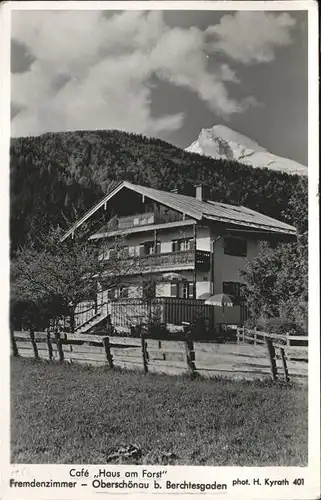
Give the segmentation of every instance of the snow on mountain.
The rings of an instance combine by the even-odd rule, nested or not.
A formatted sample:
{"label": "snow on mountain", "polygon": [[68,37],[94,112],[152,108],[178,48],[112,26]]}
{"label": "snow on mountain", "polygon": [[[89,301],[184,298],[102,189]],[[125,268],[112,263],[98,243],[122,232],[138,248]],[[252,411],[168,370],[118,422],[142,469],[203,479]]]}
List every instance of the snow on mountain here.
{"label": "snow on mountain", "polygon": [[247,137],[222,125],[218,125],[208,129],[203,129],[199,135],[198,139],[189,146],[185,150],[189,152],[196,153],[218,159],[222,159],[233,160],[257,168],[266,168],[277,171],[304,176],[308,176],[308,168],[301,164],[292,160],[274,155],[269,152],[254,141]]}

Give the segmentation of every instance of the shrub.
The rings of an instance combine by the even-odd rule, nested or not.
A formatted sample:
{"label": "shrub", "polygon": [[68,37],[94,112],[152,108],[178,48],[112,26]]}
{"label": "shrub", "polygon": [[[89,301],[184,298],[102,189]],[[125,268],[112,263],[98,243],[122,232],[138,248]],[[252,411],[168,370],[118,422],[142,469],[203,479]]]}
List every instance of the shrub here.
{"label": "shrub", "polygon": [[267,318],[268,319],[261,318],[257,321],[252,320],[248,320],[245,325],[247,327],[251,329],[255,327],[259,330],[264,331],[270,333],[282,334],[299,335],[307,335],[307,331],[304,327],[299,324],[282,318],[277,317]]}

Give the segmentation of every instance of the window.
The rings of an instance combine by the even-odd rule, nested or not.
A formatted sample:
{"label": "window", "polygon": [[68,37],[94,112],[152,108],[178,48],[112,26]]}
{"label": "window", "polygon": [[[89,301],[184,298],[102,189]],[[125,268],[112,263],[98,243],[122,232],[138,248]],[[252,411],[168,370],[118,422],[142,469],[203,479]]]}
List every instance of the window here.
{"label": "window", "polygon": [[152,282],[146,282],[144,283],[143,284],[143,297],[146,299],[151,299],[155,297],[156,293],[156,284]]}
{"label": "window", "polygon": [[119,288],[119,298],[128,298],[128,291],[129,293],[128,287],[127,287],[124,286]]}
{"label": "window", "polygon": [[178,293],[178,287],[177,283],[171,283],[170,288],[170,296],[173,297],[177,297]]}
{"label": "window", "polygon": [[151,242],[145,242],[144,244],[145,254],[148,255],[158,253],[156,254],[160,253],[160,242],[156,242],[156,248],[155,246],[155,242],[153,241],[149,241]]}
{"label": "window", "polygon": [[129,248],[130,247],[126,246],[122,248],[121,254],[122,258],[126,259],[127,258],[129,257]]}
{"label": "window", "polygon": [[224,253],[225,255],[246,257],[247,255],[247,242],[246,240],[241,238],[227,237],[228,238],[224,238]]}
{"label": "window", "polygon": [[241,292],[242,288],[246,286],[246,285],[241,283],[235,282],[223,282],[223,293],[227,294],[228,295],[233,299],[234,305],[239,305],[242,301],[242,296]]}
{"label": "window", "polygon": [[194,296],[194,284],[191,282],[187,282],[185,283],[180,283],[179,286],[179,297],[182,298],[193,298]]}
{"label": "window", "polygon": [[136,248],[138,247],[133,246],[129,246],[129,256],[132,257],[136,256]]}
{"label": "window", "polygon": [[172,251],[175,252],[179,251],[179,244],[178,240],[173,240],[172,243]]}
{"label": "window", "polygon": [[108,259],[117,258],[117,250],[114,248],[110,248],[108,252]]}
{"label": "window", "polygon": [[180,240],[180,251],[186,251],[191,249],[191,243],[192,243],[191,239],[184,239]]}
{"label": "window", "polygon": [[108,289],[107,292],[107,296],[108,300],[112,300],[115,299],[116,293],[114,292],[116,292],[115,288],[111,288],[113,289]]}
{"label": "window", "polygon": [[141,256],[147,255],[145,253],[145,246],[146,245],[142,244],[138,246],[138,254],[136,255]]}
{"label": "window", "polygon": [[193,240],[190,238],[183,238],[185,239],[173,240],[172,243],[172,250],[173,252],[182,251],[186,251],[191,249]]}
{"label": "window", "polygon": [[192,282],[184,282],[182,283],[171,283],[171,297],[182,298],[194,298],[194,283]]}

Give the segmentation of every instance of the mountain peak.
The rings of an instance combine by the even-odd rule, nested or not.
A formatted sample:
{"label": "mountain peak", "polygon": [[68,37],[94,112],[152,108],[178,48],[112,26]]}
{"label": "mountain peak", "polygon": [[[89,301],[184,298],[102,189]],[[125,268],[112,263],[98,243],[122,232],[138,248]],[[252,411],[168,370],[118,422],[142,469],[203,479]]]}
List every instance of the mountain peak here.
{"label": "mountain peak", "polygon": [[216,125],[211,128],[203,128],[200,133],[198,139],[189,146],[186,151],[203,155],[218,159],[224,159],[239,162],[257,168],[265,168],[290,174],[302,175],[307,176],[308,172],[307,167],[292,160],[274,155],[261,146],[256,142],[246,136],[223,125]]}

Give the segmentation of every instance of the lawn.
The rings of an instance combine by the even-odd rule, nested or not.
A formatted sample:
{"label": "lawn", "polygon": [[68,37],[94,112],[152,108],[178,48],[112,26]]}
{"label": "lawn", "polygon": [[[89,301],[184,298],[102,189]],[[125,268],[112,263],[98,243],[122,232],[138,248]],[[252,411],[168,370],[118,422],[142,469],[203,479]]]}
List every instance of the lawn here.
{"label": "lawn", "polygon": [[12,463],[106,463],[108,455],[119,447],[131,444],[142,450],[142,457],[126,463],[151,464],[167,463],[184,465],[295,466],[307,464],[308,397],[306,388],[264,382],[235,381],[219,379],[205,380],[201,379],[191,380],[186,377],[115,371],[99,368],[64,364],[62,365],[25,359],[13,358],[11,364],[11,457]]}

